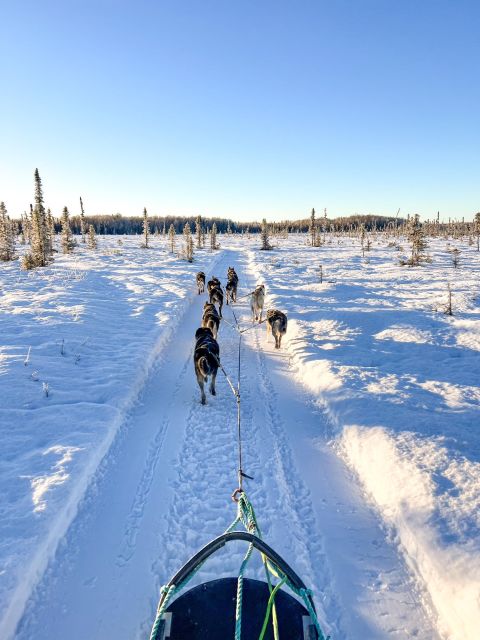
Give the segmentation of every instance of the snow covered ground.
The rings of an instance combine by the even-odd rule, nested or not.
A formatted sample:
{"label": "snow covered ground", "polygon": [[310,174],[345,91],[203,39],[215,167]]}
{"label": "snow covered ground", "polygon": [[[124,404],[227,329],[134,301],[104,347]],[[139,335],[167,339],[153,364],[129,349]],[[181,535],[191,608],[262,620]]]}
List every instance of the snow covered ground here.
{"label": "snow covered ground", "polygon": [[[304,239],[283,244],[267,259],[252,251],[251,267],[268,286],[270,304],[288,312],[290,319],[286,347],[291,354],[296,380],[302,382],[328,417],[332,445],[356,473],[367,495],[376,506],[392,539],[398,542],[409,567],[428,599],[440,633],[446,638],[477,638],[480,625],[480,290],[480,254],[465,242],[430,241],[429,252],[434,262],[414,268],[398,266],[400,252],[380,238],[362,258],[358,240],[332,240],[320,250],[302,246]],[[447,301],[447,283],[452,284],[454,317],[443,314]],[[454,270],[450,250],[456,245],[461,251],[461,265]],[[325,281],[320,285],[320,263]]]}
{"label": "snow covered ground", "polygon": [[[32,588],[38,580],[75,514],[78,502],[142,387],[177,318],[181,317],[192,294],[191,284],[197,266],[173,258],[159,241],[153,241],[149,251],[139,249],[141,239],[129,237],[100,239],[99,251],[92,252],[80,246],[72,256],[58,256],[49,268],[28,272],[21,271],[17,263],[0,265],[0,320],[1,324],[0,369],[1,392],[0,409],[2,447],[0,473],[1,498],[0,507],[0,637],[7,637],[12,633]],[[206,265],[212,261],[212,256],[206,256]]]}
{"label": "snow covered ground", "polygon": [[[98,253],[81,249],[36,273],[21,272],[17,264],[1,265],[0,412],[2,443],[0,481],[0,636],[7,638],[146,638],[160,587],[197,548],[223,531],[235,515],[229,497],[235,485],[235,402],[223,377],[219,373],[217,395],[202,408],[191,360],[194,332],[199,323],[204,296],[195,296],[194,273],[200,269],[224,279],[228,265],[237,267],[242,295],[259,282],[267,284],[267,304],[288,312],[288,334],[279,353],[266,341],[264,324],[244,334],[242,393],[246,471],[256,479],[246,483],[265,537],[315,590],[317,602],[333,638],[476,638],[480,614],[478,577],[480,573],[479,380],[480,319],[478,301],[479,254],[462,243],[461,266],[454,272],[445,241],[431,243],[432,264],[414,269],[397,265],[400,252],[377,241],[363,260],[357,240],[332,238],[323,248],[307,248],[304,236],[293,236],[268,253],[256,250],[258,238],[220,238],[222,250],[213,255],[199,251],[192,265],[172,257],[158,239],[148,251],[139,249],[140,238],[102,238]],[[239,547],[206,565],[203,578],[237,573],[243,549]],[[224,322],[219,333],[222,362],[228,372],[235,372],[237,334]],[[452,283],[454,317],[444,316],[447,280]],[[241,323],[250,324],[247,299],[236,307]],[[320,285],[318,264],[322,263],[325,281]]]}

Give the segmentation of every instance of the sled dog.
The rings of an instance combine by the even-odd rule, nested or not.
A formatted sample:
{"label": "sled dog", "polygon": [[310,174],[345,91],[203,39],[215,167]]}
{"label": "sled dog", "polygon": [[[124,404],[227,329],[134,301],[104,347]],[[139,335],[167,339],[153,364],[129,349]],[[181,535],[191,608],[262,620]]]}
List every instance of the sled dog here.
{"label": "sled dog", "polygon": [[220,287],[215,287],[210,290],[210,295],[209,299],[211,304],[217,304],[219,309],[219,314],[220,318],[222,317],[223,295],[223,293]]}
{"label": "sled dog", "polygon": [[234,267],[229,267],[227,273],[227,284],[225,288],[226,290],[226,303],[228,306],[229,301],[236,302],[237,294],[238,280],[238,276],[235,271]]}
{"label": "sled dog", "polygon": [[251,301],[252,319],[255,323],[255,321],[261,322],[262,318],[262,314],[264,305],[265,289],[265,285],[258,285],[255,290],[251,295]]}
{"label": "sled dog", "polygon": [[201,396],[201,403],[206,405],[206,399],[204,385],[208,381],[208,377],[211,376],[210,385],[210,393],[216,396],[215,386],[215,382],[219,364],[219,347],[209,328],[205,327],[197,328],[195,335],[196,342],[194,352],[194,366],[198,384],[200,388]]}
{"label": "sled dog", "polygon": [[272,309],[267,311],[266,318],[267,339],[270,332],[275,339],[275,348],[279,349],[281,346],[281,341],[287,330],[287,316],[282,312],[278,310]]}
{"label": "sled dog", "polygon": [[219,279],[215,277],[212,277],[212,279],[208,281],[207,286],[207,290],[209,295],[210,294],[212,289],[217,288],[221,289],[221,284]]}
{"label": "sled dog", "polygon": [[215,340],[217,337],[220,321],[220,317],[216,309],[215,305],[208,302],[204,303],[204,310],[202,320],[202,327],[210,329]]}
{"label": "sled dog", "polygon": [[204,292],[205,288],[205,273],[201,271],[197,273],[196,278],[196,282],[198,291],[198,295]]}

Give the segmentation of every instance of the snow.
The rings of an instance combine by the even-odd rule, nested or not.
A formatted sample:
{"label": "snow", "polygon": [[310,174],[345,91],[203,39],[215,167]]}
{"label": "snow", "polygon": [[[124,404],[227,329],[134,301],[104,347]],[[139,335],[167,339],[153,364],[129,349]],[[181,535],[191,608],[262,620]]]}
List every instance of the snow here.
{"label": "snow", "polygon": [[[217,379],[217,395],[202,408],[190,358],[205,296],[197,296],[194,275],[199,269],[224,280],[228,266],[236,266],[242,296],[259,283],[266,283],[266,305],[288,313],[288,331],[278,352],[261,325],[243,334],[242,399],[245,469],[255,479],[246,483],[265,538],[313,588],[323,625],[336,638],[476,638],[480,617],[480,506],[479,363],[478,253],[462,241],[460,266],[454,272],[445,240],[430,242],[431,264],[417,268],[399,267],[399,253],[379,236],[363,259],[357,239],[330,237],[322,248],[307,247],[305,235],[293,235],[270,252],[257,251],[258,238],[220,237],[221,252],[196,252],[193,265],[170,255],[163,240],[152,240],[152,249],[140,249],[140,237],[102,237],[96,253],[80,247],[70,256],[57,256],[51,267],[26,274],[16,264],[0,265],[0,359],[2,444],[0,480],[0,637],[5,638],[147,638],[160,587],[198,548],[223,531],[235,516],[229,497],[236,484],[235,401],[222,374]],[[207,563],[198,580],[236,574],[244,549],[239,544]],[[222,364],[233,378],[236,370],[238,334],[224,321],[219,334]],[[245,297],[235,309],[242,326],[250,326],[249,300]],[[447,281],[452,284],[454,317],[444,315]],[[224,319],[235,322],[227,306]],[[259,563],[252,572],[261,578]],[[324,282],[318,282],[321,262]]]}
{"label": "snow", "polygon": [[[429,602],[440,634],[446,638],[477,638],[480,621],[480,435],[478,431],[480,401],[478,347],[478,281],[479,253],[462,243],[461,266],[454,271],[444,240],[431,241],[432,264],[415,268],[399,267],[397,253],[379,240],[363,261],[356,241],[337,245],[335,240],[315,253],[299,241],[278,248],[274,259],[265,261],[252,251],[252,267],[267,284],[271,303],[293,316],[285,344],[294,357],[296,379],[308,389],[329,418],[332,445],[355,472],[367,497],[374,505]],[[323,272],[335,280],[319,285],[316,268],[302,268],[313,260],[323,263]],[[445,316],[447,281],[452,285],[454,317]],[[292,244],[298,265],[291,264]],[[310,283],[316,275],[317,284]]]}
{"label": "snow", "polygon": [[[2,266],[0,311],[2,315],[2,397],[0,411],[2,430],[2,462],[0,476],[2,491],[0,530],[0,573],[3,582],[0,592],[1,637],[10,637],[29,595],[75,515],[78,503],[136,398],[172,328],[168,321],[180,317],[191,294],[190,282],[196,270],[195,265],[180,261],[163,249],[139,250],[139,238],[111,239],[101,241],[100,251],[93,252],[80,248],[70,257],[57,256],[50,268],[25,273],[15,264]],[[42,384],[48,384],[50,394],[46,399]],[[23,365],[30,348],[29,362]]]}

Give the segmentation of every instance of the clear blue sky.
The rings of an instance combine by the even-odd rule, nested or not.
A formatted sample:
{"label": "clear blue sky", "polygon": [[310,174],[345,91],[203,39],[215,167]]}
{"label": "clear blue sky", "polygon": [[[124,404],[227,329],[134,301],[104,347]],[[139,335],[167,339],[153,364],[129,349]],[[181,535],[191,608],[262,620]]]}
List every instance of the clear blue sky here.
{"label": "clear blue sky", "polygon": [[4,0],[0,5],[0,196],[13,216],[22,212],[33,199],[33,170],[38,167],[44,183],[46,203],[57,215],[66,204],[73,213],[79,213],[78,197],[82,194],[87,213],[141,214],[145,205],[152,214],[224,215],[237,219],[304,217],[314,205],[319,211],[326,207],[330,216],[358,213],[393,214],[419,212],[423,219],[436,215],[470,219],[480,208],[480,1],[414,0],[242,0],[136,0]]}

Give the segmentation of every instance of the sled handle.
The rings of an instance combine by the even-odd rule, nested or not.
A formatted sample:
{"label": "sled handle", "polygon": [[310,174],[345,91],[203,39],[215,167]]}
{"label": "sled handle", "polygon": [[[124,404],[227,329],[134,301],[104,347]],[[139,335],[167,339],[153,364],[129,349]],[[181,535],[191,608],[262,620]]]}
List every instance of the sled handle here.
{"label": "sled handle", "polygon": [[266,556],[285,574],[296,589],[301,590],[306,590],[306,586],[301,579],[291,567],[268,545],[258,537],[250,533],[241,531],[233,531],[221,535],[211,541],[201,549],[185,563],[181,569],[172,577],[167,586],[179,585],[189,579],[192,573],[214,553],[223,547],[228,542],[241,540],[252,544],[255,548]]}

